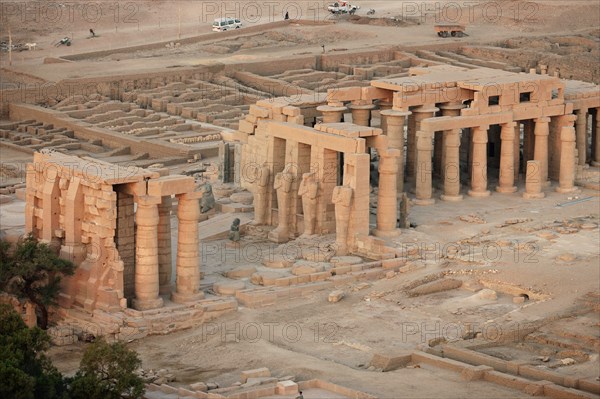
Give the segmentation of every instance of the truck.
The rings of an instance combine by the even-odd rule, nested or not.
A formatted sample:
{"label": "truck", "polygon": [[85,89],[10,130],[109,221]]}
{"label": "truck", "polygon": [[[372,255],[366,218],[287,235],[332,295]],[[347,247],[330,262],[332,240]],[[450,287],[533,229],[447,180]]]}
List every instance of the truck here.
{"label": "truck", "polygon": [[333,14],[345,14],[347,13],[351,15],[355,13],[360,7],[358,6],[352,5],[345,1],[341,1],[343,2],[336,2],[328,6],[328,11],[329,11]]}

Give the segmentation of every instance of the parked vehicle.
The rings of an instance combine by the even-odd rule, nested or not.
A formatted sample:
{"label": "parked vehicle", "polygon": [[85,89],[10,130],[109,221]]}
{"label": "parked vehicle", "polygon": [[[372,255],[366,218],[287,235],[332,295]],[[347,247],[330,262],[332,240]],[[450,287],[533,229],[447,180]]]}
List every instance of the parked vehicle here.
{"label": "parked vehicle", "polygon": [[224,17],[226,18],[219,18],[214,20],[212,27],[212,31],[226,31],[230,29],[237,29],[242,27],[242,23],[240,19],[235,18]]}
{"label": "parked vehicle", "polygon": [[345,1],[341,1],[343,2],[336,2],[333,4],[328,6],[328,11],[329,11],[333,14],[345,14],[347,13],[352,15],[353,14],[361,7],[353,5],[352,5]]}
{"label": "parked vehicle", "polygon": [[463,31],[466,29],[465,26],[456,24],[435,24],[434,28],[438,36],[445,38],[449,36],[456,37],[462,37],[468,35]]}

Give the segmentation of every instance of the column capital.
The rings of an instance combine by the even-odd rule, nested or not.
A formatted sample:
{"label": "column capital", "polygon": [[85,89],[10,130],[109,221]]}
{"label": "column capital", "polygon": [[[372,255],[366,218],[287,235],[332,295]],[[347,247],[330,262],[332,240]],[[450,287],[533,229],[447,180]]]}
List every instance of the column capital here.
{"label": "column capital", "polygon": [[329,105],[322,105],[317,107],[316,110],[320,112],[342,112],[347,110],[347,107],[343,106],[344,105],[340,106],[331,105],[327,104]]}
{"label": "column capital", "polygon": [[462,109],[466,107],[462,102],[448,102],[446,103],[442,103],[439,107],[439,109],[444,110],[457,110]]}
{"label": "column capital", "polygon": [[[354,102],[347,106],[351,110],[370,110],[375,108],[375,105],[371,103],[372,104],[355,104]],[[361,101],[363,100],[358,100]]]}
{"label": "column capital", "polygon": [[145,206],[158,205],[162,202],[162,197],[160,196],[152,196],[144,195],[142,196],[135,196],[134,198],[135,202],[139,205]]}
{"label": "column capital", "polygon": [[550,123],[551,119],[550,117],[541,117],[534,119],[534,120],[536,124],[539,123]]}
{"label": "column capital", "polygon": [[203,196],[203,192],[201,191],[194,191],[189,193],[177,194],[176,196],[180,201],[193,200],[201,199]]}
{"label": "column capital", "polygon": [[448,147],[460,147],[460,129],[453,129],[444,131],[444,145]]}
{"label": "column capital", "polygon": [[504,123],[500,125],[502,129],[513,129],[517,126],[517,122],[515,121],[511,122]]}
{"label": "column capital", "polygon": [[488,142],[488,135],[487,133],[489,126],[481,126],[477,127],[473,127],[472,130],[472,142],[474,143],[487,144]]}
{"label": "column capital", "polygon": [[434,113],[440,110],[434,105],[436,104],[425,104],[414,108],[412,110],[413,113]]}
{"label": "column capital", "polygon": [[388,110],[384,110],[380,111],[380,114],[383,115],[387,116],[389,118],[388,121],[396,117],[405,117],[411,114],[411,112],[410,111],[402,110],[390,109],[386,109]]}

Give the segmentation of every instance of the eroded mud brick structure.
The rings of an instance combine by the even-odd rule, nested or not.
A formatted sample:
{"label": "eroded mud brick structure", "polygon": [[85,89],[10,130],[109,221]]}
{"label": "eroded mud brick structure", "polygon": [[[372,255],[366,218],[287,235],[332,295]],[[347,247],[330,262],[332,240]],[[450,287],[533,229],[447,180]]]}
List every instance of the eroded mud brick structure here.
{"label": "eroded mud brick structure", "polygon": [[[598,115],[600,96],[596,85],[564,80],[544,74],[510,72],[496,69],[438,66],[410,68],[409,76],[371,81],[371,86],[330,89],[326,95],[302,95],[258,101],[240,125],[234,139],[242,143],[241,166],[236,171],[241,185],[255,193],[255,207],[260,215],[257,223],[278,226],[270,238],[277,242],[284,242],[305,232],[306,194],[299,186],[309,173],[316,179],[315,210],[316,225],[308,230],[316,234],[337,233],[338,253],[361,252],[368,247],[371,256],[382,256],[383,246],[373,246],[369,234],[386,238],[400,233],[396,228],[398,195],[404,191],[414,192],[416,205],[434,204],[434,181],[438,181],[442,191],[440,198],[445,201],[457,201],[463,198],[462,181],[469,196],[486,197],[494,190],[500,193],[514,193],[520,178],[547,188],[551,180],[558,181],[557,192],[573,191],[577,168],[586,165],[588,116],[592,116],[592,141],[598,148]],[[376,228],[369,232],[370,155],[373,149],[377,153],[379,174]],[[489,187],[488,166],[498,169],[496,187]],[[529,167],[540,167],[536,173],[527,173],[527,161],[537,161]],[[372,125],[374,109],[379,111],[379,128]],[[344,121],[345,114],[351,114],[352,124]],[[592,156],[599,157],[600,150],[593,147]]]}
{"label": "eroded mud brick structure", "polygon": [[[88,157],[77,157],[53,152],[49,153],[35,153],[33,163],[28,166],[26,200],[26,229],[36,237],[60,250],[61,257],[72,260],[78,266],[75,275],[68,278],[60,297],[62,307],[78,306],[88,311],[100,309],[110,312],[119,311],[129,307],[139,310],[155,309],[163,306],[162,294],[171,294],[171,301],[179,303],[194,302],[204,297],[199,289],[200,279],[198,228],[200,191],[196,191],[194,178],[180,175],[162,176],[160,172],[133,167],[123,167]],[[171,282],[172,265],[170,216],[173,195],[177,197],[178,236],[176,260],[176,283],[173,289]]]}

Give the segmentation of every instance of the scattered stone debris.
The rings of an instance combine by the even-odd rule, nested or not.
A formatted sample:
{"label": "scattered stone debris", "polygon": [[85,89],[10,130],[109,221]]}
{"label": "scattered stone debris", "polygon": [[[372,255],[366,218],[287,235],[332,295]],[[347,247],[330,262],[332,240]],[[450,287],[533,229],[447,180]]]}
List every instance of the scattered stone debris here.
{"label": "scattered stone debris", "polygon": [[328,297],[328,301],[334,303],[339,302],[345,295],[344,291],[342,290],[337,290],[332,292],[331,292]]}
{"label": "scattered stone debris", "polygon": [[487,223],[486,220],[479,216],[475,214],[471,214],[467,215],[463,215],[459,216],[458,219],[467,223],[479,224],[483,224]]}

